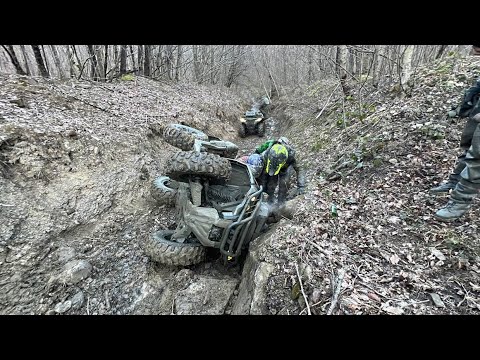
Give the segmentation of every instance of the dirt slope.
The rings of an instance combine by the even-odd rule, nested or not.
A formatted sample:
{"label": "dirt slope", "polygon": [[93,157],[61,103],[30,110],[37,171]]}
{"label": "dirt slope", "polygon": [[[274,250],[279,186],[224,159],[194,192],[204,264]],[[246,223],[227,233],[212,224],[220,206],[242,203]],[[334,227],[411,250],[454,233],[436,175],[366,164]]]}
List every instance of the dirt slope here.
{"label": "dirt slope", "polygon": [[[334,99],[319,118],[315,119],[336,84],[324,83],[300,96],[291,95],[283,103],[288,120],[284,125],[285,133],[302,151],[310,179],[305,200],[299,207],[294,221],[286,221],[274,231],[275,240],[263,256],[276,267],[269,280],[269,289],[266,296],[268,312],[276,314],[324,314],[328,312],[342,314],[478,314],[480,309],[480,246],[477,220],[480,214],[478,200],[468,215],[452,224],[441,223],[433,219],[433,213],[446,203],[447,199],[430,195],[427,190],[447,177],[459,152],[459,139],[465,120],[448,120],[445,116],[451,105],[459,102],[464,90],[471,86],[480,72],[480,61],[476,58],[463,59],[451,57],[418,71],[412,98],[397,98],[394,89],[375,89],[367,87],[345,102],[346,122],[341,114],[342,102]],[[300,270],[308,307],[302,294],[295,266]],[[334,295],[339,283],[342,288]]]}
{"label": "dirt slope", "polygon": [[[23,77],[0,75],[0,314],[50,314],[54,313],[79,314],[117,314],[142,312],[139,302],[148,292],[147,279],[157,275],[139,247],[139,241],[153,230],[171,225],[174,217],[171,210],[155,206],[149,192],[150,185],[155,177],[161,175],[165,159],[174,149],[159,137],[162,125],[169,122],[181,122],[227,139],[234,138],[235,132],[231,122],[245,106],[228,92],[200,87],[159,83],[142,78],[110,84],[94,84],[72,81],[59,83]],[[162,274],[164,282],[179,269]],[[215,272],[215,266],[209,272]]]}

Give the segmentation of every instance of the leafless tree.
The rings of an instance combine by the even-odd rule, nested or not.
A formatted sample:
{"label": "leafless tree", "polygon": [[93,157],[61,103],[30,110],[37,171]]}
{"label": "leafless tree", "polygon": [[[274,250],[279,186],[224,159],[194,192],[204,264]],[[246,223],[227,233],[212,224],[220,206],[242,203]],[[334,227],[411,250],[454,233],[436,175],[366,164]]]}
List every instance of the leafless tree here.
{"label": "leafless tree", "polygon": [[25,71],[23,69],[20,64],[16,55],[14,49],[12,45],[2,45],[2,47],[7,53],[9,55],[10,59],[16,70],[17,74],[22,75],[26,75]]}
{"label": "leafless tree", "polygon": [[126,45],[121,45],[120,48],[120,75],[122,75],[126,73]]}
{"label": "leafless tree", "polygon": [[51,50],[53,55],[53,57],[57,70],[59,74],[59,78],[62,79],[64,77],[62,68],[59,56],[57,49],[55,45],[50,45]]}
{"label": "leafless tree", "polygon": [[148,77],[149,76],[151,75],[150,65],[151,55],[151,46],[149,45],[144,45],[144,59],[143,74]]}
{"label": "leafless tree", "polygon": [[21,50],[25,66],[27,75],[31,75],[31,73],[30,71],[28,58],[25,47],[24,45],[20,45]]}
{"label": "leafless tree", "polygon": [[45,66],[44,60],[43,60],[39,45],[31,45],[35,58],[36,62],[40,72],[41,76],[44,77],[48,78],[49,76],[49,74],[46,67]]}

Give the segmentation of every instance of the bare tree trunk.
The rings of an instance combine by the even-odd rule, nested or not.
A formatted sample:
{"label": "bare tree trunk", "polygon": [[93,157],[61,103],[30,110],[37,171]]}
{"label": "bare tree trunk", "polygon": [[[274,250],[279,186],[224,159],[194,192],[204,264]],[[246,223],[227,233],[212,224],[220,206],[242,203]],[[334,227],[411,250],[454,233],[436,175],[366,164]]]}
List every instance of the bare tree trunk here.
{"label": "bare tree trunk", "polygon": [[25,71],[22,68],[15,53],[12,45],[2,45],[2,46],[9,56],[11,60],[11,61],[14,66],[16,70],[17,74],[22,75],[26,75]]}
{"label": "bare tree trunk", "polygon": [[162,57],[163,47],[162,45],[158,45],[156,52],[156,55],[154,63],[155,64],[155,68],[151,76],[156,78],[160,76],[163,72],[162,68],[163,66],[163,61]]}
{"label": "bare tree trunk", "polygon": [[90,58],[91,58],[91,76],[95,82],[99,80],[98,71],[97,72],[98,65],[96,55],[94,50],[93,45],[87,45],[88,50]]}
{"label": "bare tree trunk", "polygon": [[175,81],[179,82],[179,75],[181,68],[182,50],[182,46],[180,45],[178,45],[177,50],[177,57],[175,73]]}
{"label": "bare tree trunk", "polygon": [[197,45],[192,45],[193,58],[194,76],[197,83],[199,83],[201,79],[200,78],[200,67],[198,57],[198,50]]}
{"label": "bare tree trunk", "polygon": [[348,67],[348,71],[352,74],[356,74],[356,61],[355,57],[354,50],[350,49],[348,52],[348,48],[347,46],[348,56],[348,61],[347,65]]}
{"label": "bare tree trunk", "polygon": [[402,64],[401,83],[402,89],[405,94],[409,95],[412,86],[409,82],[410,78],[412,74],[412,59],[414,51],[415,45],[407,45],[401,60]]}
{"label": "bare tree trunk", "polygon": [[76,71],[75,69],[79,70],[80,66],[75,61],[74,55],[72,50],[71,45],[67,45],[67,49],[70,67],[70,77],[76,77]]}
{"label": "bare tree trunk", "polygon": [[43,45],[41,45],[41,52],[43,53],[43,57],[46,69],[47,69],[47,74],[48,72],[49,76],[51,75],[50,66],[49,68],[48,60],[46,55],[45,50]]}
{"label": "bare tree trunk", "polygon": [[165,50],[166,48],[165,55],[165,61],[167,78],[170,80],[172,79],[172,45],[166,45]]}
{"label": "bare tree trunk", "polygon": [[27,75],[29,75],[30,77],[31,74],[28,63],[28,58],[26,52],[25,46],[24,45],[20,45],[21,50],[25,65]]}
{"label": "bare tree trunk", "polygon": [[60,79],[62,79],[64,78],[62,69],[60,61],[57,50],[55,46],[56,45],[50,45],[50,49],[51,48],[54,60],[54,62],[58,71]]}
{"label": "bare tree trunk", "polygon": [[134,53],[133,47],[134,46],[130,45],[129,46],[132,62],[132,69],[135,70],[136,70],[135,58]]}
{"label": "bare tree trunk", "polygon": [[307,83],[310,85],[313,81],[313,51],[309,46],[307,55],[308,59],[308,72]]}
{"label": "bare tree trunk", "polygon": [[210,82],[213,86],[215,83],[215,76],[214,72],[215,62],[215,58],[214,53],[215,55],[214,46],[212,45],[210,45]]}
{"label": "bare tree trunk", "polygon": [[120,50],[120,75],[122,75],[126,73],[126,45],[121,45]]}
{"label": "bare tree trunk", "polygon": [[383,45],[379,45],[377,49],[377,46],[374,53],[373,65],[372,74],[372,80],[373,86],[377,87],[382,69],[382,63],[383,59],[382,57],[384,54],[384,50],[385,46]]}
{"label": "bare tree trunk", "polygon": [[49,76],[48,72],[43,61],[43,60],[39,46],[40,45],[31,45],[32,49],[34,53],[36,62],[38,67],[40,71],[41,76],[44,77],[48,78]]}
{"label": "bare tree trunk", "polygon": [[103,75],[104,80],[102,81],[106,81],[108,65],[108,45],[104,45],[104,54],[105,52],[104,58],[104,62],[103,71],[104,77]]}
{"label": "bare tree trunk", "polygon": [[348,50],[346,45],[339,45],[341,46],[337,46],[336,65],[336,69],[342,88],[345,97],[350,95],[350,90],[346,83],[347,79],[347,75],[346,70],[347,62]]}
{"label": "bare tree trunk", "polygon": [[119,47],[118,45],[114,45],[114,57],[115,71],[117,70],[118,66],[117,66],[119,63]]}
{"label": "bare tree trunk", "polygon": [[435,59],[439,59],[441,57],[447,46],[448,45],[440,45],[440,48],[439,48],[437,53],[435,57]]}
{"label": "bare tree trunk", "polygon": [[139,74],[143,74],[144,73],[143,62],[143,45],[137,45],[137,56],[138,68],[138,72]]}
{"label": "bare tree trunk", "polygon": [[144,45],[144,61],[143,74],[148,77],[151,75],[151,68],[150,64],[151,56],[151,45]]}

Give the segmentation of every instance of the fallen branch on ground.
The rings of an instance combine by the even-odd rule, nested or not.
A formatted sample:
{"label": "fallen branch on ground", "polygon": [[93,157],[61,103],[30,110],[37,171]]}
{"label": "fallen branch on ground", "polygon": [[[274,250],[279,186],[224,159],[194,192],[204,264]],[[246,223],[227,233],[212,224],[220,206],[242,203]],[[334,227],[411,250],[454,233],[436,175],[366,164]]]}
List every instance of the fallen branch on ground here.
{"label": "fallen branch on ground", "polygon": [[310,306],[309,308],[308,300],[306,296],[304,291],[303,286],[299,272],[298,267],[295,263],[295,267],[297,274],[298,279],[300,284],[301,290],[301,292],[303,296],[307,307],[307,311],[308,315],[311,315]]}
{"label": "fallen branch on ground", "polygon": [[341,268],[338,272],[338,276],[334,289],[334,291],[331,304],[327,312],[327,315],[331,315],[333,311],[337,304],[343,280],[345,273],[346,272],[342,269]]}

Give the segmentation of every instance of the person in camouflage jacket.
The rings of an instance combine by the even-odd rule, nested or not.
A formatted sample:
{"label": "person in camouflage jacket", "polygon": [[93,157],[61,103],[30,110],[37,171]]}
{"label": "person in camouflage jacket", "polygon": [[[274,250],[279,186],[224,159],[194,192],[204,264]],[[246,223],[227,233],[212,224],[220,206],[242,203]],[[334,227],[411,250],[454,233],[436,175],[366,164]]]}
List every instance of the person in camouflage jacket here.
{"label": "person in camouflage jacket", "polygon": [[[480,76],[474,85],[466,91],[462,104],[457,109],[456,113],[460,116],[468,116],[467,122],[462,134],[460,145],[464,151],[458,158],[456,165],[447,182],[430,190],[436,193],[447,192],[452,189],[448,203],[442,208],[436,212],[435,217],[442,221],[452,221],[464,215],[470,208],[474,198],[476,197],[480,189],[480,128],[478,125],[480,121]],[[480,55],[480,45],[473,47],[471,55]]]}

